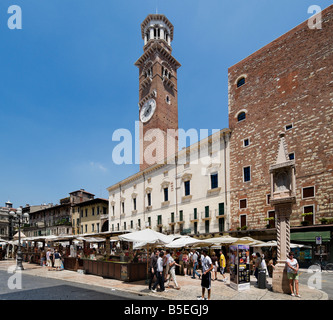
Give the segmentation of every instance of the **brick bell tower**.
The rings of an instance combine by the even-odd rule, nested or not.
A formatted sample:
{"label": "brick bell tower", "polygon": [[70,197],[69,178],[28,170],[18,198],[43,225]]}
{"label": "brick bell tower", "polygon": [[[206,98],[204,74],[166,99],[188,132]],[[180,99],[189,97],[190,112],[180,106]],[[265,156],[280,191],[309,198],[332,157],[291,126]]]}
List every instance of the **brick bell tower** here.
{"label": "brick bell tower", "polygon": [[162,163],[168,158],[174,155],[178,150],[178,106],[177,83],[177,70],[181,65],[172,55],[172,50],[171,43],[173,39],[174,31],[174,27],[164,15],[158,14],[149,14],[141,25],[142,38],[144,41],[144,54],[137,60],[135,64],[139,69],[139,110],[140,132],[140,170],[144,170],[148,167],[157,163]]}

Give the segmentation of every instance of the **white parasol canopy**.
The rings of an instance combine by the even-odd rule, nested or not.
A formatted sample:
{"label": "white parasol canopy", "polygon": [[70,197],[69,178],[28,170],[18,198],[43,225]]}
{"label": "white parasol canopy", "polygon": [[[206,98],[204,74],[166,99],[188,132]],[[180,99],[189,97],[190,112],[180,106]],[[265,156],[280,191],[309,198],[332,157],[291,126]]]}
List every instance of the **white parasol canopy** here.
{"label": "white parasol canopy", "polygon": [[243,237],[238,239],[236,239],[238,240],[232,243],[235,244],[246,244],[252,246],[259,244],[264,244],[264,242],[259,240],[254,239],[250,237]]}
{"label": "white parasol canopy", "polygon": [[228,235],[220,237],[205,239],[206,240],[201,240],[200,242],[208,245],[210,244],[215,245],[230,244],[234,243],[238,240],[240,239],[236,238],[235,238]]}
{"label": "white parasol canopy", "polygon": [[[19,237],[19,232],[17,232],[13,237],[14,239],[18,239]],[[20,235],[21,239],[23,238],[27,238],[26,237],[22,231],[21,231]]]}
{"label": "white parasol canopy", "polygon": [[186,237],[182,237],[175,240],[166,245],[164,245],[168,248],[179,248],[191,246],[196,245],[201,242],[203,241],[201,240],[200,240],[187,236]]}
{"label": "white parasol canopy", "polygon": [[[252,246],[255,247],[268,247],[277,246],[277,241],[273,240],[271,241],[269,241],[265,243],[260,243]],[[302,244],[290,243],[290,248],[311,248],[311,246],[306,246]]]}
{"label": "white parasol canopy", "polygon": [[127,234],[121,235],[118,236],[119,240],[131,242],[136,242],[148,244],[166,244],[170,243],[173,239],[175,237],[165,235],[161,233],[154,231],[150,229],[145,229],[143,230]]}

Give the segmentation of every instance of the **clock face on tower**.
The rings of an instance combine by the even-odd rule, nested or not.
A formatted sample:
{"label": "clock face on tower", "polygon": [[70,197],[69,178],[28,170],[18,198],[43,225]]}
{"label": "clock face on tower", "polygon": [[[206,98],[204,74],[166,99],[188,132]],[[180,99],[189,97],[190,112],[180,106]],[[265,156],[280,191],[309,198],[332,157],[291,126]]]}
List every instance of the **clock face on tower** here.
{"label": "clock face on tower", "polygon": [[141,122],[145,123],[149,121],[153,115],[155,111],[156,107],[156,102],[154,99],[150,99],[143,105],[141,110],[140,113],[140,118]]}

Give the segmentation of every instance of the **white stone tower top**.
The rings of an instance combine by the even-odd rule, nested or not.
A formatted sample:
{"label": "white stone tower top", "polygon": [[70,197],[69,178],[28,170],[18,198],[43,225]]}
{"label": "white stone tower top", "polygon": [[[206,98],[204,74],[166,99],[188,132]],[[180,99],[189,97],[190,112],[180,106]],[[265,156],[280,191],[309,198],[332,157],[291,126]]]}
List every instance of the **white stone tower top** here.
{"label": "white stone tower top", "polygon": [[145,46],[152,41],[161,40],[165,42],[171,49],[171,43],[173,39],[174,28],[170,21],[162,14],[151,14],[146,17],[146,19],[142,22],[141,27],[142,37]]}

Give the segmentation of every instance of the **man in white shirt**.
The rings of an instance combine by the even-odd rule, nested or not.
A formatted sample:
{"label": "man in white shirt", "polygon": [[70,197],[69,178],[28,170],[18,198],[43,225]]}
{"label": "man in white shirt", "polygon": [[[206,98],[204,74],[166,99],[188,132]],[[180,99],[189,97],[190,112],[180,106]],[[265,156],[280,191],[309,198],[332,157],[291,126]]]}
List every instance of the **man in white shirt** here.
{"label": "man in white shirt", "polygon": [[156,273],[157,279],[155,283],[152,288],[152,292],[156,292],[156,288],[158,284],[160,286],[160,290],[161,292],[165,291],[164,282],[163,265],[163,261],[164,253],[165,252],[161,251],[157,260],[157,271]]}
{"label": "man in white shirt", "polygon": [[173,280],[175,285],[175,287],[178,291],[180,288],[177,282],[175,272],[175,267],[181,265],[177,264],[173,257],[173,251],[168,260],[169,267],[169,271],[170,275],[168,280],[167,281],[166,286],[168,289],[170,281]]}
{"label": "man in white shirt", "polygon": [[205,291],[207,288],[208,294],[208,300],[210,300],[211,294],[211,271],[213,270],[213,266],[211,258],[208,255],[208,250],[204,248],[203,253],[203,257],[201,262],[202,264],[202,277],[201,282],[202,292],[202,296],[197,300],[205,300]]}

